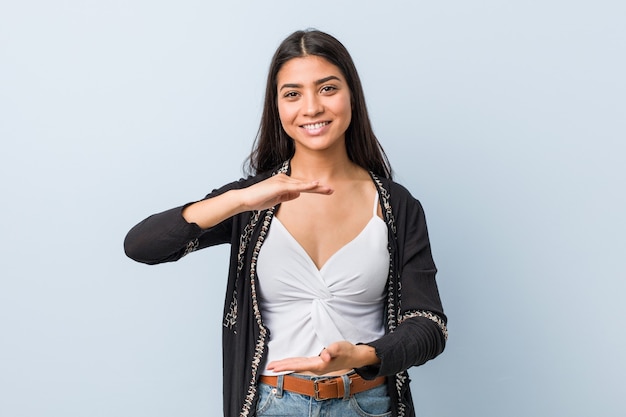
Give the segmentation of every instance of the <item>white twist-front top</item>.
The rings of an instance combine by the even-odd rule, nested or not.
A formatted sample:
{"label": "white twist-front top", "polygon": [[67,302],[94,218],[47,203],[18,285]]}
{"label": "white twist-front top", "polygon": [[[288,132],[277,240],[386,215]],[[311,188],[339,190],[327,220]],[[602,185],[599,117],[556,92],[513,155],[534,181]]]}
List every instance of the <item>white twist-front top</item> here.
{"label": "white twist-front top", "polygon": [[[270,331],[267,362],[292,357],[304,357],[318,355],[324,347],[334,342],[345,340],[355,343],[366,343],[380,338],[384,333],[384,312],[383,306],[389,267],[388,234],[387,226],[377,214],[378,198],[376,193],[373,215],[359,235],[333,254],[319,270],[308,254],[276,217],[272,221],[268,234],[259,254],[257,268],[260,304],[264,322]],[[272,371],[264,370],[263,375],[276,375]]]}

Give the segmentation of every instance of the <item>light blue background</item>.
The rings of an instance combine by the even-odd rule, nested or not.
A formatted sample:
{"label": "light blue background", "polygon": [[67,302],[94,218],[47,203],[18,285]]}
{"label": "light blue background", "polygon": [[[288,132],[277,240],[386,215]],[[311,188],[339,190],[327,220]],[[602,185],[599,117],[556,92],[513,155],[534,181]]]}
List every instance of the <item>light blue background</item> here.
{"label": "light blue background", "polygon": [[229,1],[68,0],[64,1],[6,0],[0,4],[0,164],[2,203],[0,209],[0,415],[4,417],[130,417],[213,416],[221,414],[221,315],[225,284],[228,247],[205,250],[173,264],[150,267],[125,259],[121,243],[127,230],[146,215],[199,198],[212,189],[241,176],[241,165],[256,134],[268,62],[279,41],[294,30],[313,26],[334,34],[350,49],[362,77],[375,130],[389,154],[397,176],[425,205],[451,335],[447,349],[440,358],[412,371],[414,394],[419,415],[431,417],[626,416],[625,245],[626,7],[622,1],[316,1]]}

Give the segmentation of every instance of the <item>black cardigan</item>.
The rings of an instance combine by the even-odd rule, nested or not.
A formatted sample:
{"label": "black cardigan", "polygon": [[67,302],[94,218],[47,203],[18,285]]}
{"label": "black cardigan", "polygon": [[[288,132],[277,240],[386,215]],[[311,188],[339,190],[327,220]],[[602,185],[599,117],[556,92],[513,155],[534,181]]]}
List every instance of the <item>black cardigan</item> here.
{"label": "black cardigan", "polygon": [[[182,215],[185,205],[150,216],[132,228],[127,235],[124,244],[126,254],[136,261],[152,264],[175,261],[193,251],[222,243],[231,243],[230,264],[224,309],[223,344],[223,374],[224,416],[254,416],[256,411],[257,383],[266,355],[269,332],[262,320],[256,290],[256,259],[272,219],[276,207],[266,210],[240,213],[207,230],[202,230],[198,225],[186,222]],[[388,376],[388,391],[392,401],[392,416],[409,417],[415,416],[406,369],[425,363],[442,352],[447,339],[446,317],[443,311],[435,279],[436,269],[431,253],[424,213],[420,203],[403,187],[391,181],[371,174],[379,194],[383,215],[389,230],[390,266],[385,307],[386,317],[386,333],[382,338],[367,344],[373,347],[381,361],[379,365],[356,369],[358,373],[368,379],[381,375]],[[211,198],[230,190],[244,188],[268,178],[271,172],[232,182],[212,192],[204,198]],[[288,173],[288,163],[279,170]]]}

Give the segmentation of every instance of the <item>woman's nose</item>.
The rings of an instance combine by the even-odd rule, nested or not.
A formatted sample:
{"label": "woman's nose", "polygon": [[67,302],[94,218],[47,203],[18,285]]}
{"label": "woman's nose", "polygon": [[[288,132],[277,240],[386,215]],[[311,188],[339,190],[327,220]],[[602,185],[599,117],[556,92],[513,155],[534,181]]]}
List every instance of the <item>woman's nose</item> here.
{"label": "woman's nose", "polygon": [[315,116],[323,112],[324,108],[319,98],[315,95],[309,95],[305,100],[305,106],[304,111],[306,116]]}

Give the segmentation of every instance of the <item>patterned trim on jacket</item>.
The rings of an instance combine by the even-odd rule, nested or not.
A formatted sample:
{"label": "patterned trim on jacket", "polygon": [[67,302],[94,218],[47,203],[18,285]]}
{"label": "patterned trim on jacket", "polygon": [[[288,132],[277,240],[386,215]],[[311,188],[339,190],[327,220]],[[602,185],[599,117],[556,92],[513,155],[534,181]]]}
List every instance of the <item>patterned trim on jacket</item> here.
{"label": "patterned trim on jacket", "polygon": [[[272,207],[266,211],[259,236],[255,243],[253,251],[249,274],[251,290],[254,317],[260,330],[259,336],[256,342],[255,350],[251,365],[252,373],[249,383],[248,390],[244,403],[240,412],[240,417],[245,417],[249,416],[254,407],[254,403],[257,393],[257,384],[259,368],[266,345],[267,330],[262,321],[256,288],[256,267],[260,250],[265,239],[276,207]],[[238,265],[243,265],[243,256],[247,248],[247,243],[241,245],[239,251]],[[246,227],[247,231],[249,226],[251,232],[256,225],[256,222],[254,218],[258,219],[260,213],[255,211],[255,214]],[[272,174],[287,173],[289,166],[289,161],[285,161],[279,170]],[[238,268],[239,275],[241,268]],[[236,312],[235,317],[236,322]]]}
{"label": "patterned trim on jacket", "polygon": [[[400,305],[395,302],[400,299],[400,287],[399,280],[395,280],[395,273],[394,252],[390,242],[388,246],[389,256],[390,257],[387,292],[387,325],[390,332],[394,331],[398,324],[398,316],[400,312]],[[390,202],[389,192],[384,187],[381,181],[375,174],[370,172],[370,174],[378,190],[383,210],[383,215],[389,229],[392,233],[395,240],[396,238],[396,225]],[[402,401],[402,393],[408,380],[407,371],[395,374],[395,385],[397,397],[398,410],[397,417],[404,417],[406,406]]]}
{"label": "patterned trim on jacket", "polygon": [[[399,276],[396,278],[396,270],[394,262],[394,252],[390,242],[388,248],[390,256],[390,263],[387,292],[387,324],[390,332],[393,332],[400,323],[410,318],[417,317],[425,317],[435,322],[440,328],[440,329],[447,340],[448,334],[445,323],[440,317],[430,312],[421,311],[409,312],[402,315],[400,303],[401,299],[401,286]],[[383,210],[383,215],[389,229],[392,233],[394,241],[397,238],[397,232],[395,219],[390,202],[390,196],[388,191],[384,186],[381,181],[374,173],[369,172],[378,190]],[[407,404],[402,402],[403,393],[409,380],[407,371],[403,371],[395,375],[395,385],[398,402],[397,417],[405,417]]]}

